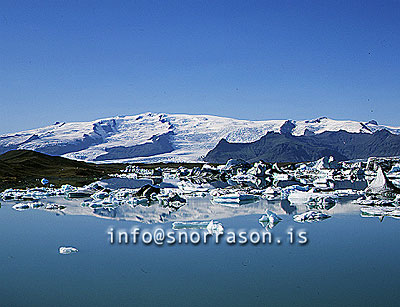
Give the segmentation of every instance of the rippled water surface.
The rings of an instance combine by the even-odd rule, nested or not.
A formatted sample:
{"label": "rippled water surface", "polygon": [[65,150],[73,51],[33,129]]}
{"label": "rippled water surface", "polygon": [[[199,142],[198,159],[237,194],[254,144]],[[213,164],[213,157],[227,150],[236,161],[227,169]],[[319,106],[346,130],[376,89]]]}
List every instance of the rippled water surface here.
{"label": "rippled water surface", "polygon": [[[0,211],[0,270],[2,278],[0,285],[0,305],[40,305],[49,304],[63,306],[91,304],[104,305],[141,305],[145,304],[165,306],[186,305],[202,306],[207,305],[298,305],[396,305],[400,298],[399,290],[400,254],[399,220],[391,218],[362,218],[358,207],[347,202],[340,203],[327,212],[333,217],[323,221],[303,224],[294,222],[291,215],[305,211],[305,205],[292,205],[287,202],[272,202],[262,201],[235,208],[211,204],[209,199],[192,198],[187,205],[175,212],[167,212],[158,206],[129,208],[121,206],[115,210],[96,210],[81,207],[79,201],[69,201],[61,198],[45,200],[67,205],[65,212],[34,209],[19,212],[12,209],[13,202],[3,202]],[[209,243],[194,245],[178,245],[110,244],[107,232],[110,228],[128,230],[136,226],[144,230],[159,227],[169,231],[174,221],[215,219],[222,223],[226,231],[233,230],[263,230],[257,221],[268,207],[284,220],[271,230],[274,239],[282,237],[282,244],[234,245]],[[288,243],[287,233],[290,228],[295,232],[306,231],[309,242],[304,245]],[[70,255],[60,255],[57,250],[61,246],[76,246],[80,252]]]}

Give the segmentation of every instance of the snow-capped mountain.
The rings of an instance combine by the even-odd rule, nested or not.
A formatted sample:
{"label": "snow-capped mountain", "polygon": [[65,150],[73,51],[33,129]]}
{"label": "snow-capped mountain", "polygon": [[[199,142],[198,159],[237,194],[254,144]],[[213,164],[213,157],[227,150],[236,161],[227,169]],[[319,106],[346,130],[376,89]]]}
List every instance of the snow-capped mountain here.
{"label": "snow-capped mountain", "polygon": [[289,120],[275,120],[257,121],[243,120],[207,115],[195,115],[152,113],[147,113],[138,115],[108,118],[89,122],[57,123],[50,126],[17,133],[8,134],[0,136],[0,153],[15,149],[24,149],[33,150],[53,155],[58,155],[78,160],[105,162],[128,161],[137,162],[157,162],[161,161],[188,162],[200,161],[222,138],[232,143],[248,143],[256,141],[268,132],[289,133],[296,136],[318,134],[327,131],[336,131],[343,130],[354,133],[372,133],[379,130],[385,129],[394,134],[400,134],[400,128],[382,126],[373,121],[366,123],[354,121],[346,121],[334,120],[324,117],[312,120],[299,121]]}

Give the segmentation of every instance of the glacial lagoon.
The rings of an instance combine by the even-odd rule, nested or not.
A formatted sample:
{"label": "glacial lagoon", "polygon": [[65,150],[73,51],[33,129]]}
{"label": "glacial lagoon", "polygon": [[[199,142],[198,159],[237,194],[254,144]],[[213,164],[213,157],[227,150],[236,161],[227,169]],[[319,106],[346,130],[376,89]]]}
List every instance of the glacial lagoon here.
{"label": "glacial lagoon", "polygon": [[[42,200],[66,206],[63,210],[32,209],[21,211],[12,210],[13,201],[2,201],[0,211],[0,262],[2,281],[0,285],[1,305],[53,305],[64,306],[94,304],[101,306],[118,305],[160,305],[164,306],[185,305],[203,306],[228,305],[294,305],[298,306],[323,305],[396,305],[400,298],[398,288],[400,265],[400,240],[398,234],[399,220],[393,218],[361,217],[360,207],[349,200],[339,200],[333,208],[325,211],[332,217],[322,221],[311,223],[295,223],[292,215],[305,211],[305,204],[291,204],[286,201],[271,201],[263,200],[234,207],[229,207],[211,203],[210,198],[193,197],[188,199],[187,205],[173,212],[167,212],[158,206],[120,206],[114,210],[96,209],[81,206],[81,200],[69,200],[60,197]],[[254,230],[264,231],[258,220],[268,209],[278,214],[282,221],[270,231],[274,238],[282,238],[282,244],[228,244],[222,240],[221,244],[162,244],[110,244],[108,232],[110,228],[120,230],[138,227],[142,230],[161,227],[166,231],[172,229],[172,223],[179,221],[199,221],[215,220],[222,223],[225,231]],[[289,229],[307,232],[307,244],[289,244],[287,239]],[[59,255],[59,246],[75,246],[80,252],[70,255]]]}

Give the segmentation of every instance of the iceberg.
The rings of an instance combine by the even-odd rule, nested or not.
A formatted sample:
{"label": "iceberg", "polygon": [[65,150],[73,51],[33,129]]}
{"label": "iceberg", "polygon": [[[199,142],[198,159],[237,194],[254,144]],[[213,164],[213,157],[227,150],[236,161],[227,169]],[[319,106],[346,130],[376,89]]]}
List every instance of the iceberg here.
{"label": "iceberg", "polygon": [[208,233],[213,234],[222,234],[224,230],[222,223],[212,220],[210,221],[189,222],[176,222],[172,223],[172,228],[173,230],[194,229],[203,229],[208,231]]}
{"label": "iceberg", "polygon": [[103,200],[109,196],[109,193],[103,191],[99,191],[99,192],[94,193],[96,194],[91,195],[91,198],[94,200]]}
{"label": "iceberg", "polygon": [[30,207],[28,203],[25,204],[21,203],[17,203],[19,204],[14,204],[16,205],[12,206],[12,210],[13,209],[17,211],[22,211],[30,209]]}
{"label": "iceberg", "polygon": [[332,217],[328,215],[319,211],[316,211],[312,210],[301,214],[295,215],[293,216],[293,220],[300,223],[309,222],[315,222],[323,220]]}
{"label": "iceberg", "polygon": [[166,195],[158,195],[157,197],[161,206],[167,207],[168,206],[178,208],[186,204],[187,200],[176,193],[170,193]]}
{"label": "iceberg", "polygon": [[276,226],[278,223],[282,221],[282,219],[277,215],[273,212],[269,210],[267,210],[265,215],[261,216],[259,220],[259,222],[262,226],[264,228],[268,231],[269,230]]}
{"label": "iceberg", "polygon": [[234,204],[239,205],[239,204],[252,202],[257,200],[259,198],[256,196],[251,194],[233,193],[227,193],[229,194],[225,194],[214,196],[213,195],[213,200],[215,203],[222,204]]}
{"label": "iceberg", "polygon": [[60,247],[59,249],[59,253],[65,255],[67,255],[73,253],[77,253],[78,251],[78,249],[74,247]]}
{"label": "iceberg", "polygon": [[333,190],[335,185],[334,181],[332,179],[325,177],[321,177],[316,179],[313,181],[313,186],[322,190]]}
{"label": "iceberg", "polygon": [[327,169],[337,169],[339,168],[339,164],[338,163],[333,156],[325,156],[314,162],[310,163],[310,166],[314,169],[318,170]]}
{"label": "iceberg", "polygon": [[257,176],[253,174],[248,174],[250,173],[244,174],[240,173],[234,176],[233,176],[229,179],[228,179],[227,183],[232,186],[240,185],[245,186],[257,188],[263,188],[267,186],[271,183],[269,177],[268,179],[265,175],[263,176]]}
{"label": "iceberg", "polygon": [[206,229],[210,221],[201,221],[197,222],[173,222],[172,224],[172,228],[173,230],[190,229]]}
{"label": "iceberg", "polygon": [[368,197],[366,198],[362,197],[358,199],[353,201],[352,203],[364,206],[395,206],[394,201],[383,199],[373,199]]}
{"label": "iceberg", "polygon": [[102,208],[103,206],[103,204],[99,203],[92,203],[88,206],[92,209]]}
{"label": "iceberg", "polygon": [[191,194],[189,193],[202,192],[206,193],[213,187],[210,185],[198,184],[192,183],[188,181],[182,181],[178,183],[178,185],[179,189],[184,193]]}
{"label": "iceberg", "polygon": [[271,186],[267,188],[262,193],[262,198],[269,200],[276,200],[281,199],[281,190],[279,187],[275,187]]}
{"label": "iceberg", "polygon": [[142,205],[146,206],[150,203],[149,202],[148,198],[144,197],[139,197],[137,198],[132,198],[131,200],[133,203],[133,205]]}
{"label": "iceberg", "polygon": [[365,193],[367,196],[374,195],[380,196],[386,198],[392,199],[396,197],[397,196],[395,195],[400,193],[400,189],[396,187],[393,183],[389,181],[382,169],[383,168],[379,167],[375,178],[368,186],[365,190]]}
{"label": "iceberg", "polygon": [[60,189],[60,191],[62,194],[66,194],[68,192],[76,190],[76,189],[78,189],[73,186],[68,184],[64,184],[66,185],[62,185]]}
{"label": "iceberg", "polygon": [[288,199],[288,198],[291,193],[299,192],[307,192],[311,189],[308,186],[292,185],[282,189],[281,194],[281,198],[284,199]]}
{"label": "iceberg", "polygon": [[361,213],[361,217],[377,217],[381,218],[382,221],[385,216],[390,217],[398,219],[400,219],[400,208],[394,207],[361,207],[360,209]]}
{"label": "iceberg", "polygon": [[40,208],[44,206],[44,204],[40,202],[31,202],[33,203],[29,203],[30,208],[35,209],[36,209]]}
{"label": "iceberg", "polygon": [[75,191],[71,191],[66,193],[67,197],[71,199],[76,198],[90,198],[93,193],[93,191],[85,189],[79,189]]}
{"label": "iceberg", "polygon": [[287,200],[291,203],[304,203],[309,202],[312,198],[314,192],[312,188],[311,190],[307,191],[297,190],[289,190],[289,195],[287,196]]}
{"label": "iceberg", "polygon": [[55,203],[50,203],[46,205],[45,209],[48,210],[62,210],[66,208],[67,207],[63,205],[53,204]]}
{"label": "iceberg", "polygon": [[314,199],[309,203],[307,204],[310,209],[326,210],[330,210],[332,208],[336,205],[336,198],[331,196],[325,196],[321,197],[321,196]]}
{"label": "iceberg", "polygon": [[213,234],[222,234],[224,230],[224,229],[221,223],[217,222],[214,222],[212,219],[207,226],[206,228],[208,232],[208,233]]}

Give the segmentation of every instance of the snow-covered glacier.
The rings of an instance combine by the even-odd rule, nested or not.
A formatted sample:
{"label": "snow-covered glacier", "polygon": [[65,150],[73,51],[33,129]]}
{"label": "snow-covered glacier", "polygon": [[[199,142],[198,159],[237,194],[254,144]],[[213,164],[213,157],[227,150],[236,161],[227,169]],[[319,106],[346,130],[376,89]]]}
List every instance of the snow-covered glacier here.
{"label": "snow-covered glacier", "polygon": [[400,127],[391,127],[380,125],[373,121],[364,123],[355,121],[334,120],[324,117],[312,120],[297,121],[293,120],[272,120],[258,121],[242,120],[216,116],[155,113],[145,113],[132,116],[120,116],[88,122],[57,123],[46,127],[15,133],[0,136],[0,153],[15,149],[27,149],[78,160],[101,162],[189,162],[200,161],[223,138],[229,142],[244,143],[249,143],[259,139],[268,132],[289,133],[296,136],[311,134],[317,134],[327,131],[336,131],[343,130],[354,133],[372,133],[378,130],[385,129],[395,134],[400,134]]}

